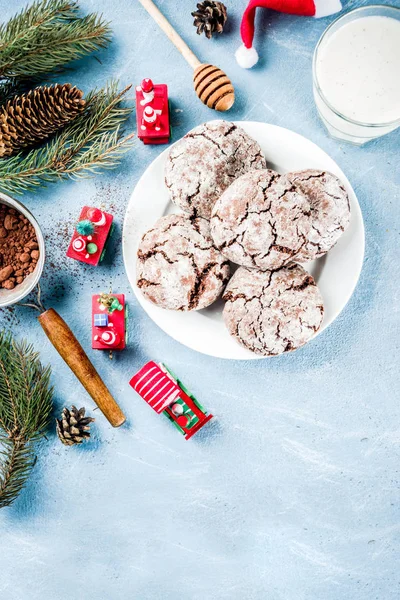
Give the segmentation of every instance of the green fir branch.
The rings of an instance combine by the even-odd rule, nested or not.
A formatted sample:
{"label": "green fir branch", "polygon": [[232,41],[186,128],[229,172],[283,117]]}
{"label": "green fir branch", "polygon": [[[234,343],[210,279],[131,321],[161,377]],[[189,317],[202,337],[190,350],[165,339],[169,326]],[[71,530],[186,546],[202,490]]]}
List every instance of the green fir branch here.
{"label": "green fir branch", "polygon": [[36,460],[27,444],[13,441],[6,438],[0,438],[0,444],[2,449],[0,451],[0,508],[6,507],[11,505],[24,487],[34,465]]}
{"label": "green fir branch", "polygon": [[0,508],[11,504],[24,486],[35,463],[34,445],[40,438],[48,425],[52,408],[53,389],[50,384],[51,369],[43,367],[40,362],[38,353],[34,351],[33,347],[25,342],[17,343],[10,334],[3,331],[0,335]]}
{"label": "green fir branch", "polygon": [[87,96],[85,109],[78,117],[57,134],[45,146],[7,158],[0,159],[0,189],[8,193],[19,194],[57,180],[86,177],[95,174],[101,169],[109,169],[116,166],[125,152],[132,146],[133,133],[122,138],[122,125],[132,112],[132,107],[122,106],[122,101],[130,86],[119,92],[115,82],[102,89],[94,91]]}
{"label": "green fir branch", "polygon": [[111,38],[111,31],[108,23],[95,13],[83,17],[79,16],[78,3],[74,0],[38,0],[23,10],[6,23],[0,26],[0,78],[7,79],[25,77],[36,77],[40,74],[46,74],[59,69],[74,60],[79,59],[88,54],[107,46]]}

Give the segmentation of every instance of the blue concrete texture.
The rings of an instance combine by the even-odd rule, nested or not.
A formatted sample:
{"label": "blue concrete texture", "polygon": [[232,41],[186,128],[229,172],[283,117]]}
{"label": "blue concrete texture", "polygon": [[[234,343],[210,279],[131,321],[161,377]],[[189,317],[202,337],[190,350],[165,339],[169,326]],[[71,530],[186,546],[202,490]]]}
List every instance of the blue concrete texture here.
{"label": "blue concrete texture", "polygon": [[[64,448],[57,438],[53,427],[38,449],[38,461],[26,488],[12,507],[1,510],[0,597],[5,600],[224,600],[392,600],[400,598],[399,572],[400,510],[399,506],[400,412],[398,372],[399,348],[399,130],[360,149],[329,139],[313,105],[311,67],[313,50],[321,33],[333,18],[316,20],[258,11],[255,43],[262,57],[258,67],[248,72],[237,66],[234,57],[245,0],[226,1],[230,18],[224,34],[211,40],[196,35],[190,14],[196,1],[157,0],[159,6],[203,61],[218,64],[233,80],[238,98],[228,118],[256,120],[289,128],[313,140],[337,161],[355,188],[364,216],[366,231],[366,257],[361,279],[351,300],[336,322],[314,341],[297,352],[271,360],[236,362],[213,359],[190,350],[165,335],[145,314],[134,297],[123,269],[121,231],[126,204],[139,177],[163,148],[136,143],[118,168],[92,179],[57,184],[21,198],[37,218],[46,236],[48,256],[42,282],[44,300],[66,318],[128,417],[127,425],[114,430],[93,404],[43,334],[33,312],[24,307],[1,311],[0,324],[36,345],[45,364],[52,364],[56,414],[65,405],[85,406],[96,417],[90,441],[83,447]],[[83,11],[100,11],[111,21],[114,37],[110,48],[80,63],[57,79],[78,84],[85,92],[116,77],[122,86],[146,77],[170,85],[174,141],[194,126],[217,116],[195,99],[188,65],[135,0],[80,0]],[[166,361],[217,419],[188,443],[164,417],[158,416],[128,387],[129,378],[148,360]],[[118,225],[110,258],[100,268],[89,268],[64,257],[72,227],[83,204],[100,205],[114,214]],[[90,295],[110,288],[126,293],[130,309],[130,348],[113,359],[90,349]],[[25,5],[25,0],[0,1],[2,22]],[[347,1],[346,10],[372,2]],[[133,116],[127,129],[136,128]]]}

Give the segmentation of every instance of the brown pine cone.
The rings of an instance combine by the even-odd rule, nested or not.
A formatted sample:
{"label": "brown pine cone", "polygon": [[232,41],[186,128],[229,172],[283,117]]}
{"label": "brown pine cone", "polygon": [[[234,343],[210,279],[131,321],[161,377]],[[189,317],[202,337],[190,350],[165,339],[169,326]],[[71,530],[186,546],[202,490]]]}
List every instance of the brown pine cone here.
{"label": "brown pine cone", "polygon": [[85,108],[85,102],[82,91],[68,84],[37,87],[25,94],[11,98],[0,110],[0,157],[12,155],[26,147],[37,145],[48,138],[54,133],[76,117]]}
{"label": "brown pine cone", "polygon": [[191,13],[194,18],[193,24],[197,29],[197,34],[205,33],[206,36],[209,40],[214,32],[221,33],[226,22],[227,18],[227,10],[225,5],[221,2],[209,0],[205,0],[197,4],[197,10]]}
{"label": "brown pine cone", "polygon": [[90,438],[90,423],[96,420],[91,417],[85,417],[85,407],[79,410],[73,405],[70,410],[66,407],[63,409],[61,419],[56,419],[56,428],[58,436],[62,443],[69,446],[82,443],[86,439]]}

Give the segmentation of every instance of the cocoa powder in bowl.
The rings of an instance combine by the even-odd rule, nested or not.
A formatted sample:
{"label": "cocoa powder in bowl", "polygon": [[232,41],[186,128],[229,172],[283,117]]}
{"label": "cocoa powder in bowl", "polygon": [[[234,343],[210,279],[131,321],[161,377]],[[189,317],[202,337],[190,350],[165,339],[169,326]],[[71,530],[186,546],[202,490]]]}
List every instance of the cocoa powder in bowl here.
{"label": "cocoa powder in bowl", "polygon": [[13,289],[24,281],[35,269],[40,255],[39,246],[34,227],[27,218],[15,209],[4,204],[0,203],[0,287],[9,290]]}

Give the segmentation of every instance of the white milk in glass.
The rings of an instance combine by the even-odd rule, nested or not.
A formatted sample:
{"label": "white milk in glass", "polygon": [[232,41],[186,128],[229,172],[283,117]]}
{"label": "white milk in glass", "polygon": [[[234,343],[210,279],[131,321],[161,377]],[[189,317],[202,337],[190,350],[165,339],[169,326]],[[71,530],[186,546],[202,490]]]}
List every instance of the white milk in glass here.
{"label": "white milk in glass", "polygon": [[[380,14],[361,16],[364,9],[350,13],[340,19],[325,33],[316,51],[314,62],[314,95],[318,110],[331,135],[360,144],[382,135],[396,128],[400,123],[400,20]],[[357,12],[359,16],[351,18]]]}

